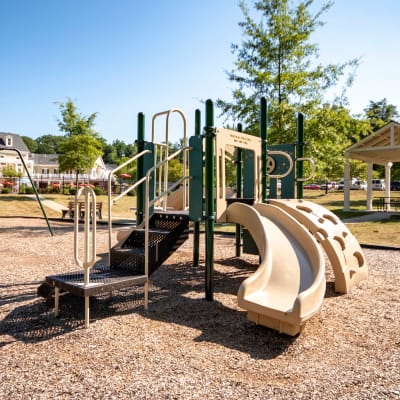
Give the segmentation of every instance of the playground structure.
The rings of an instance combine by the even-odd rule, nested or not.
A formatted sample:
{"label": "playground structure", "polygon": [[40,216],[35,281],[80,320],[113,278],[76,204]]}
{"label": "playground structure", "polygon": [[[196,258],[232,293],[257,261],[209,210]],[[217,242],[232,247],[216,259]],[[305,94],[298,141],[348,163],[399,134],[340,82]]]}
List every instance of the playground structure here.
{"label": "playground structure", "polygon": [[[152,120],[151,141],[145,141],[144,114],[138,114],[138,154],[115,169],[113,174],[132,162],[137,162],[137,180],[116,198],[112,199],[110,189],[108,203],[109,253],[106,265],[92,262],[91,254],[96,244],[89,244],[89,213],[85,213],[84,261],[78,263],[85,271],[48,276],[38,292],[50,287],[55,289],[56,314],[59,310],[59,289],[85,297],[85,326],[89,325],[89,296],[133,285],[144,285],[144,305],[147,310],[149,276],[188,238],[190,220],[193,224],[193,264],[199,266],[200,223],[204,221],[205,229],[205,298],[213,301],[214,222],[230,222],[236,224],[236,252],[239,257],[241,251],[259,253],[261,262],[257,271],[242,283],[238,292],[238,304],[248,311],[248,318],[257,323],[290,335],[298,335],[307,320],[320,309],[325,293],[325,264],[320,243],[333,265],[337,291],[347,293],[351,287],[367,277],[367,267],[359,244],[343,224],[326,209],[302,202],[302,182],[308,179],[303,177],[303,162],[313,162],[303,156],[304,137],[302,115],[298,117],[297,145],[267,146],[267,102],[262,98],[260,114],[260,138],[240,132],[214,127],[213,104],[209,99],[206,103],[205,127],[201,135],[201,111],[195,110],[195,135],[186,140],[186,120],[181,110],[175,109],[155,114]],[[117,244],[112,244],[112,204],[135,188],[137,194],[136,227],[117,235]],[[174,112],[181,117],[183,129],[182,148],[172,154],[168,153],[169,119]],[[226,156],[235,157],[237,169],[236,197],[227,199],[225,181]],[[168,161],[178,157],[183,161],[183,176],[172,185],[168,185]],[[155,120],[161,117],[166,119],[164,142],[157,143],[155,136]],[[86,210],[95,210],[95,197],[90,205],[90,188],[85,188]],[[278,179],[282,180],[281,200],[274,200]],[[75,232],[79,224],[75,220]],[[91,220],[96,221],[93,213]]]}

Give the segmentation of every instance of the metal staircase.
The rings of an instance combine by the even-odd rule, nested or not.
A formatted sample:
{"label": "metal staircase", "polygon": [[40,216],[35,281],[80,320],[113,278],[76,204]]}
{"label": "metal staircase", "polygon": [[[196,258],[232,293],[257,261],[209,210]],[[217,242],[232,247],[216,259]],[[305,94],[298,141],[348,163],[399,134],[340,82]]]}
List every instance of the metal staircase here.
{"label": "metal staircase", "polygon": [[[189,232],[189,216],[184,214],[171,213],[167,212],[155,212],[150,219],[149,224],[149,230],[148,275],[150,275],[188,238]],[[132,274],[145,274],[145,228],[138,228],[133,230],[127,238],[112,248],[110,254],[110,268],[127,270]]]}

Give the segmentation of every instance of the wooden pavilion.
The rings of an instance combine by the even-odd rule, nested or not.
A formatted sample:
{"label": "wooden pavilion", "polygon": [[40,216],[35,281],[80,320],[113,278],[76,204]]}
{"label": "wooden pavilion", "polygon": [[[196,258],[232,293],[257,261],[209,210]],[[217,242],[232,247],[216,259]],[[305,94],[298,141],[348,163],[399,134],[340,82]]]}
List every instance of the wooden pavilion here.
{"label": "wooden pavilion", "polygon": [[367,183],[367,210],[372,211],[372,173],[374,164],[383,165],[385,168],[385,209],[390,211],[390,192],[391,168],[394,162],[400,162],[400,124],[396,122],[392,121],[391,122],[347,149],[345,153],[344,184],[344,210],[347,211],[350,209],[350,183],[351,181],[349,160],[352,159],[364,161],[368,164]]}

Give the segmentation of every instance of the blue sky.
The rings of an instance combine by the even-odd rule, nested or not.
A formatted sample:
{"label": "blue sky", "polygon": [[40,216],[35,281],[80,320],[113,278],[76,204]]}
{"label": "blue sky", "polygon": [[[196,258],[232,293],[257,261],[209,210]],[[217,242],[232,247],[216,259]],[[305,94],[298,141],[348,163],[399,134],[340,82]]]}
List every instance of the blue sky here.
{"label": "blue sky", "polygon": [[[81,113],[87,115],[98,111],[95,128],[109,143],[118,138],[128,143],[135,141],[137,112],[145,112],[147,132],[154,113],[172,108],[180,108],[188,118],[188,136],[193,134],[194,109],[199,108],[203,111],[201,100],[222,98],[229,99],[234,86],[227,80],[225,72],[233,66],[234,58],[230,50],[231,43],[241,43],[241,33],[238,23],[242,18],[237,0],[158,0],[151,2],[138,0],[0,0],[0,131],[16,133],[34,138],[46,134],[59,134],[57,123],[59,108],[55,103],[71,98]],[[339,63],[355,57],[363,57],[354,84],[348,92],[352,113],[361,113],[371,100],[378,101],[385,97],[400,110],[399,46],[400,28],[398,21],[400,2],[396,0],[336,0],[334,6],[321,18],[327,23],[314,34],[313,41],[319,45],[321,63]],[[171,133],[171,141],[178,141],[180,133]],[[321,6],[326,1],[316,0],[315,7]],[[179,122],[172,122],[177,130],[180,126]]]}

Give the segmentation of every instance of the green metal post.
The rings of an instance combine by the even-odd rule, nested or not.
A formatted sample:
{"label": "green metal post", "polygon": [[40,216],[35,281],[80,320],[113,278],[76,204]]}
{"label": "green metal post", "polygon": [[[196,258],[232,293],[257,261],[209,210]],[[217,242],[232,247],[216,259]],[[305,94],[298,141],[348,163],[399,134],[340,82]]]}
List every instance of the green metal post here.
{"label": "green metal post", "polygon": [[204,134],[206,143],[205,146],[205,187],[206,191],[205,202],[205,220],[206,252],[206,262],[205,281],[206,300],[213,301],[213,280],[214,242],[214,222],[215,218],[214,195],[214,143],[215,135],[213,102],[209,99],[206,102],[206,109]]}
{"label": "green metal post", "polygon": [[[144,184],[140,184],[137,188],[137,192],[136,219],[136,225],[141,224],[143,220],[145,199],[144,198],[145,195]],[[138,122],[137,145],[138,153],[144,151],[145,124],[145,118],[144,114],[140,112],[138,115]],[[144,162],[143,157],[140,157],[137,162],[137,180],[143,178],[145,174],[144,169]]]}
{"label": "green metal post", "polygon": [[268,125],[267,116],[267,103],[265,98],[263,97],[260,102],[260,127],[261,147],[262,145],[261,152],[262,171],[261,188],[261,194],[262,202],[265,203],[268,201],[267,188],[267,174],[268,176],[267,168],[268,150],[267,123]]}
{"label": "green metal post", "polygon": [[[241,199],[242,195],[242,172],[243,156],[243,152],[241,148],[236,148],[236,157],[235,161],[236,165],[236,197]],[[241,257],[242,233],[242,228],[240,224],[236,224],[235,240],[236,244],[235,243],[236,251],[236,257]],[[239,132],[243,131],[242,125],[243,124],[239,123],[237,128]]]}
{"label": "green metal post", "polygon": [[[193,263],[195,267],[199,267],[199,257],[200,235],[200,221],[196,220],[198,221],[194,221],[193,230],[194,230],[193,235]],[[200,138],[201,134],[201,114],[200,110],[196,109],[195,112],[195,136]],[[197,167],[200,168],[204,168],[202,164]],[[201,201],[202,203],[202,198]]]}
{"label": "green metal post", "polygon": [[[304,119],[303,114],[299,113],[297,117],[297,153],[296,158],[300,158],[304,157]],[[303,182],[298,180],[304,177],[304,173],[303,162],[301,161],[296,165],[297,189],[297,198],[302,200],[303,196]]]}

